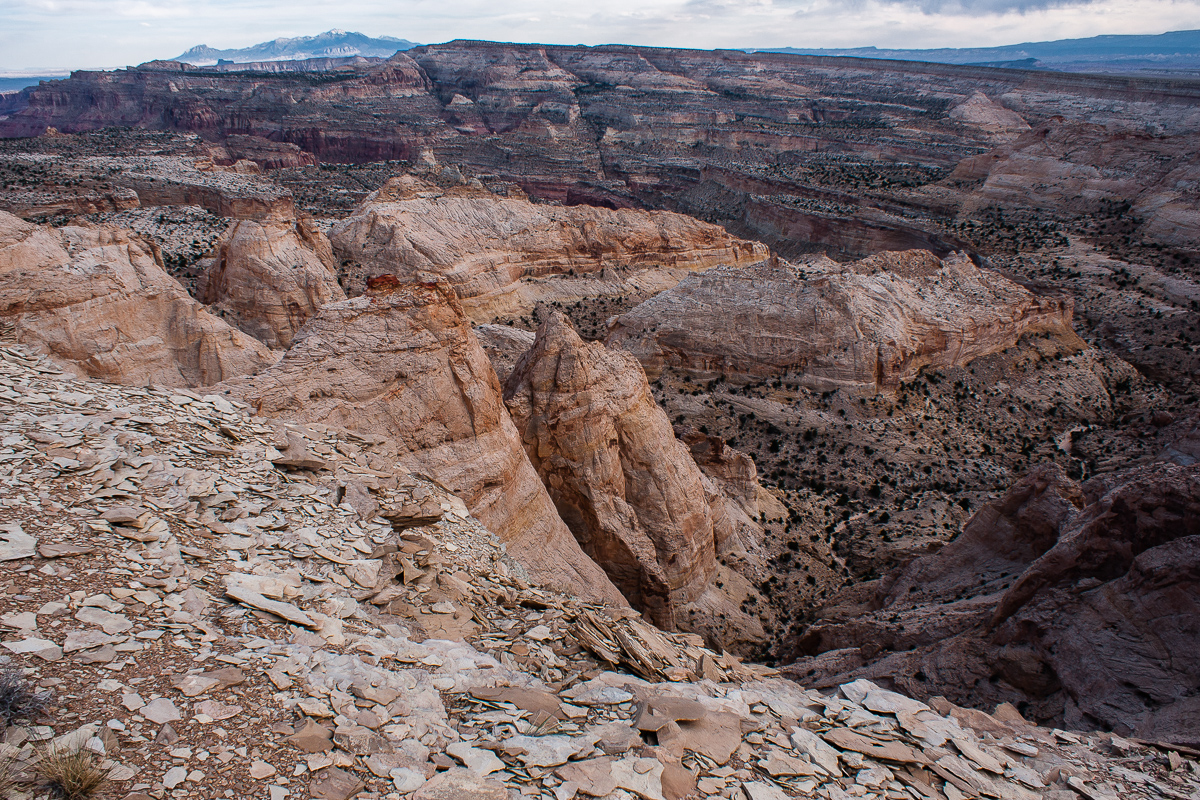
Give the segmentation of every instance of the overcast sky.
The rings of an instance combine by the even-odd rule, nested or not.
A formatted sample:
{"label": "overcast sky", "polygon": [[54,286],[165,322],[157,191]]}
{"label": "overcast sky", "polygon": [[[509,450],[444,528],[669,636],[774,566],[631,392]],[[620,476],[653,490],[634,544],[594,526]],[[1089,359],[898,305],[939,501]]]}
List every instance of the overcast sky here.
{"label": "overcast sky", "polygon": [[872,45],[887,47],[985,46],[1119,33],[1155,33],[1200,27],[1200,0],[590,0],[287,0],[0,0],[0,70],[115,67],[175,56],[194,45],[205,44],[220,48],[241,47],[282,36],[312,35],[334,27],[431,43],[460,38],[572,44],[622,43],[690,47],[842,47]]}

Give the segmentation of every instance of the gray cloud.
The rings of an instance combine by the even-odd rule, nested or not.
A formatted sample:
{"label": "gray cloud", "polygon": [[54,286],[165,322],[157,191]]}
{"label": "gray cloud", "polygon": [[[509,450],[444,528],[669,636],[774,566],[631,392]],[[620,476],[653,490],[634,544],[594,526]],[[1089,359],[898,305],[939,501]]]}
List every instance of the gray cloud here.
{"label": "gray cloud", "polygon": [[[1074,6],[1090,5],[1098,0],[877,0],[881,4],[911,8],[927,15],[999,15]],[[867,0],[842,0],[829,4],[816,3],[811,0],[688,0],[683,7],[689,12],[700,15],[731,17],[769,6],[794,9],[797,17],[827,13],[831,4],[848,14],[861,12],[872,4]]]}
{"label": "gray cloud", "polygon": [[1052,9],[1068,6],[1080,6],[1092,4],[1096,0],[919,0],[915,3],[908,0],[886,0],[892,3],[902,5],[912,5],[927,14],[1003,14],[1011,12],[1023,13],[1034,10]]}

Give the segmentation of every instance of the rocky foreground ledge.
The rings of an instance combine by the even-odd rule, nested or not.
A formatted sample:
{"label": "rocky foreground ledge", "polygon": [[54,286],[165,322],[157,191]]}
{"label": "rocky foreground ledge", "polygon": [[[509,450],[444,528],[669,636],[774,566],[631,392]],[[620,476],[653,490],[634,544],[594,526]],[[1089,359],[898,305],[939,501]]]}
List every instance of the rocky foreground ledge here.
{"label": "rocky foreground ledge", "polygon": [[111,798],[415,798],[421,800],[594,797],[655,800],[716,796],[763,800],[794,797],[954,800],[961,798],[1194,798],[1200,795],[1200,753],[1178,746],[1031,726],[1007,705],[990,714],[934,699],[928,706],[863,679],[820,693],[704,648],[693,634],[660,634],[626,609],[608,608],[531,586],[494,536],[470,516],[461,500],[420,476],[398,470],[374,453],[371,438],[315,425],[290,425],[252,416],[235,402],[178,389],[140,389],[75,380],[9,340],[0,344],[0,556],[1,669],[51,697],[43,710],[4,729],[0,758],[18,763],[14,799],[41,796],[31,764],[47,747],[90,750],[110,771]]}

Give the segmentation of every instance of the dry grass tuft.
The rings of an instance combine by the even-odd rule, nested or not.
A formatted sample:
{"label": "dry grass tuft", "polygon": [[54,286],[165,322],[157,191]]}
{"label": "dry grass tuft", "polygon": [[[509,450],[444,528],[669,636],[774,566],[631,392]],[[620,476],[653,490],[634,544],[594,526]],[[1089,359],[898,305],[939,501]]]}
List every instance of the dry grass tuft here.
{"label": "dry grass tuft", "polygon": [[48,750],[39,757],[36,768],[44,787],[50,791],[51,796],[63,800],[87,800],[98,797],[107,785],[109,781],[110,770],[100,766],[98,759],[92,752],[84,749],[71,751],[65,750]]}
{"label": "dry grass tuft", "polygon": [[0,743],[0,798],[7,799],[14,788],[19,767],[17,760],[18,749]]}
{"label": "dry grass tuft", "polygon": [[0,670],[0,722],[4,726],[11,725],[15,719],[31,719],[36,715],[45,711],[51,696],[50,692],[38,692],[31,688],[29,683],[19,671],[10,669]]}

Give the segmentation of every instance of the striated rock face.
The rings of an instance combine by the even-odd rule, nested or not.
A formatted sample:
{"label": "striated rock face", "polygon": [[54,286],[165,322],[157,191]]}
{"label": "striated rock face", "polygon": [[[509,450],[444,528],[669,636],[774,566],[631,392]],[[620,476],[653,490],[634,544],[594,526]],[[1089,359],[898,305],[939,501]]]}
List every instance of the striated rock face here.
{"label": "striated rock face", "polygon": [[716,552],[719,535],[702,474],[684,444],[675,439],[669,420],[655,403],[639,363],[627,353],[582,341],[564,316],[556,312],[540,326],[533,346],[518,362],[505,386],[505,398],[530,458],[562,517],[591,558],[600,564],[633,605],[643,611],[661,628],[699,630],[718,640],[727,637],[716,615],[741,616],[711,583],[717,571]]}
{"label": "striated rock face", "polygon": [[[467,314],[477,321],[488,322],[496,316],[527,313],[539,299],[572,300],[609,290],[591,276],[604,270],[613,270],[638,291],[658,291],[675,285],[684,274],[720,265],[744,265],[767,259],[767,247],[732,237],[721,228],[679,214],[628,209],[616,210],[586,206],[537,205],[524,198],[500,197],[478,187],[464,186],[442,189],[409,175],[393,180],[368,198],[356,214],[331,231],[332,244],[357,283],[384,269],[408,279],[424,271],[443,275],[455,288]],[[567,284],[543,282],[547,276],[589,276]]]}
{"label": "striated rock face", "polygon": [[0,314],[13,322],[18,340],[42,350],[81,375],[127,384],[155,384],[174,387],[206,385],[259,370],[274,360],[267,348],[203,309],[156,260],[151,247],[122,229],[103,227],[42,228],[0,211]]}
{"label": "striated rock face", "polygon": [[307,217],[296,220],[237,221],[233,223],[216,247],[213,257],[201,263],[196,292],[200,300],[219,309],[241,329],[275,350],[289,348],[298,329],[324,304],[346,298],[338,283],[330,245],[323,233]]}
{"label": "striated rock face", "polygon": [[1078,487],[1054,467],[1041,467],[1016,484],[1002,499],[977,513],[954,542],[873,584],[862,585],[840,596],[796,642],[802,657],[788,669],[794,675],[824,686],[860,676],[883,676],[923,696],[939,694],[974,705],[1011,701],[1034,717],[1071,726],[1098,725],[1126,735],[1193,743],[1200,725],[1200,665],[1193,656],[1200,642],[1200,467],[1157,464],[1102,476]]}
{"label": "striated rock face", "polygon": [[1107,125],[1084,121],[1069,121],[1056,116],[997,149],[960,161],[950,178],[966,182],[982,182],[963,203],[966,209],[994,206],[1010,209],[1036,209],[1050,213],[1094,214],[1120,204],[1130,203],[1133,213],[1145,223],[1141,233],[1162,243],[1191,250],[1200,234],[1200,212],[1190,188],[1200,177],[1200,165],[1191,151],[1182,151],[1176,139],[1143,129],[1128,130],[1130,119]]}
{"label": "striated rock face", "polygon": [[503,404],[497,380],[450,286],[444,282],[403,284],[390,276],[373,281],[374,288],[361,297],[325,305],[297,335],[291,348],[276,365],[256,376],[223,383],[221,390],[248,403],[263,415],[337,426],[387,436],[399,445],[401,466],[432,477],[463,498],[473,513],[501,538],[534,578],[587,597],[622,603],[623,599],[598,567],[583,552],[561,520],[525,454],[517,432]]}
{"label": "striated rock face", "polygon": [[848,387],[877,392],[912,377],[921,367],[962,365],[981,356],[1006,349],[1025,333],[1048,332],[1071,336],[1072,301],[1038,296],[996,273],[977,268],[962,254],[941,260],[925,250],[880,254],[845,266],[820,258],[807,265],[766,264],[744,269],[722,268],[695,275],[617,318],[606,342],[632,351],[654,377],[667,365],[695,372],[736,376],[794,375],[813,388]]}

